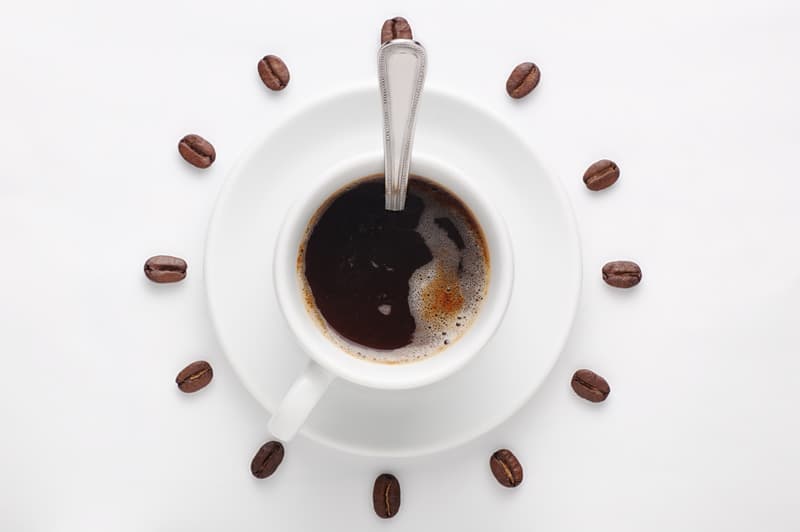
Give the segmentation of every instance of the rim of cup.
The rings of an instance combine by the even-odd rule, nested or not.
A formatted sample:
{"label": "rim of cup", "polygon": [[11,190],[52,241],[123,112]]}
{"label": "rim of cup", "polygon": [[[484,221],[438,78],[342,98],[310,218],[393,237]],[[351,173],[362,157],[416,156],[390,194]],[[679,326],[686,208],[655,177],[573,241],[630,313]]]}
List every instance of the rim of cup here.
{"label": "rim of cup", "polygon": [[308,356],[336,376],[363,386],[386,389],[403,389],[423,386],[444,379],[462,367],[485,346],[501,323],[509,303],[513,286],[514,265],[510,233],[500,212],[491,204],[490,195],[485,186],[455,167],[424,153],[414,153],[411,172],[441,185],[453,193],[472,211],[483,231],[489,253],[488,285],[485,299],[468,330],[453,344],[435,354],[417,360],[392,364],[363,359],[348,353],[333,340],[306,306],[297,265],[297,257],[309,224],[321,205],[342,188],[366,176],[383,173],[383,157],[380,152],[363,154],[343,160],[310,182],[303,197],[297,198],[287,211],[275,244],[273,275],[274,287],[281,312],[301,346]]}

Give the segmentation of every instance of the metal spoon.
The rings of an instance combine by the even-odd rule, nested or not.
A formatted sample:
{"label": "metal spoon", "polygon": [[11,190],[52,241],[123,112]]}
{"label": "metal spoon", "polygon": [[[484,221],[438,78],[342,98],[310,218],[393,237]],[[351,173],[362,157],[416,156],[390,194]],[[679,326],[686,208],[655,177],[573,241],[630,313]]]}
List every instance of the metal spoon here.
{"label": "metal spoon", "polygon": [[383,112],[385,175],[385,209],[392,211],[403,211],[405,203],[418,104],[425,80],[426,68],[426,52],[422,45],[412,40],[404,39],[395,39],[382,45],[378,52],[378,70]]}

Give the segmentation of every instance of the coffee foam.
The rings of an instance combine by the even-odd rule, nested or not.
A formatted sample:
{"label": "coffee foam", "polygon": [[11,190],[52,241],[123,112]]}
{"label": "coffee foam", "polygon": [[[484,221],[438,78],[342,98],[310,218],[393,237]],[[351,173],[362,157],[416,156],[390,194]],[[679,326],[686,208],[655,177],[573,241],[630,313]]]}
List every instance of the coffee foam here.
{"label": "coffee foam", "polygon": [[[303,272],[305,239],[300,248],[298,267],[307,307],[329,337],[346,352],[357,357],[388,364],[396,364],[417,361],[440,352],[461,338],[473,323],[485,298],[488,287],[490,265],[488,251],[482,231],[473,214],[461,203],[453,200],[454,192],[442,193],[442,187],[424,178],[412,176],[408,189],[423,200],[425,207],[416,229],[432,252],[434,259],[414,272],[409,282],[409,305],[416,327],[410,344],[394,350],[378,350],[359,345],[343,337],[330,327],[314,304],[314,299]],[[449,218],[465,243],[462,249],[449,237],[447,231],[435,222],[437,218]],[[331,202],[326,202],[309,223],[306,239],[320,216]],[[338,197],[344,191],[371,178],[365,178],[337,192],[332,198]],[[381,305],[377,310],[385,315],[391,312],[391,305]],[[374,267],[384,267],[378,263]]]}

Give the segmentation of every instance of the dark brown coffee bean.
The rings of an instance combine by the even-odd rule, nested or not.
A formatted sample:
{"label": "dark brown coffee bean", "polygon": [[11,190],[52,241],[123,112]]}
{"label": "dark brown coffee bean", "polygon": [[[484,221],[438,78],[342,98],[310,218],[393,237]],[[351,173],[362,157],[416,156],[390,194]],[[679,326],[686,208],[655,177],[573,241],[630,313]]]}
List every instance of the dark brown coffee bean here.
{"label": "dark brown coffee bean", "polygon": [[500,484],[506,487],[517,487],[523,480],[523,470],[521,464],[513,453],[507,449],[500,449],[491,455],[490,460],[490,467],[494,476]]}
{"label": "dark brown coffee bean", "polygon": [[533,62],[526,62],[517,65],[511,73],[507,81],[506,86],[507,93],[513,98],[518,99],[527,95],[536,88],[540,80],[540,70]]}
{"label": "dark brown coffee bean", "polygon": [[605,400],[610,392],[610,386],[604,378],[587,369],[580,369],[575,372],[572,378],[571,385],[576,394],[585,399],[592,402],[601,402]]}
{"label": "dark brown coffee bean", "polygon": [[383,519],[394,517],[398,512],[401,501],[400,485],[397,479],[394,475],[384,473],[377,477],[374,484],[373,493],[373,504],[376,514]]}
{"label": "dark brown coffee bean", "polygon": [[210,364],[205,361],[197,361],[188,365],[187,367],[180,371],[176,378],[176,382],[180,390],[186,393],[193,393],[203,388],[209,384],[213,377],[213,370]]}
{"label": "dark brown coffee bean", "polygon": [[620,288],[630,288],[639,284],[642,278],[642,271],[637,263],[630,261],[614,261],[608,263],[603,266],[602,271],[603,278],[606,283],[612,286]]}
{"label": "dark brown coffee bean", "polygon": [[395,17],[385,21],[381,30],[381,45],[395,39],[412,39],[413,36],[411,28],[407,20],[402,17]]}
{"label": "dark brown coffee bean", "polygon": [[279,91],[284,89],[288,84],[290,80],[289,70],[283,60],[277,56],[273,55],[267,55],[258,62],[258,72],[264,84],[270,89],[274,91]]}
{"label": "dark brown coffee bean", "polygon": [[284,447],[279,441],[270,441],[261,446],[251,462],[251,474],[257,478],[263,479],[272,475],[277,469],[281,463],[284,457]]}
{"label": "dark brown coffee bean", "polygon": [[597,191],[607,188],[614,184],[618,179],[620,175],[620,168],[612,161],[603,159],[592,164],[585,172],[583,178],[584,183],[590,190]]}
{"label": "dark brown coffee bean", "polygon": [[199,135],[194,134],[190,134],[183,137],[180,141],[178,147],[179,152],[184,159],[191,164],[199,168],[207,168],[215,161],[216,153],[212,144]]}
{"label": "dark brown coffee bean", "polygon": [[163,255],[150,257],[144,264],[144,272],[148,279],[157,283],[171,283],[183,280],[186,276],[187,272],[187,263],[181,258]]}

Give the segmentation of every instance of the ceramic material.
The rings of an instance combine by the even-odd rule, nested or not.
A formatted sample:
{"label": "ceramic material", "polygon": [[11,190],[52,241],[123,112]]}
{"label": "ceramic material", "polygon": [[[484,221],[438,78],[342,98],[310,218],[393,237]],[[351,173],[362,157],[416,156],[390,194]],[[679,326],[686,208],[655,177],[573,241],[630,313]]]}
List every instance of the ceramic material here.
{"label": "ceramic material", "polygon": [[[581,268],[578,235],[569,203],[557,180],[550,177],[521,138],[487,111],[454,95],[434,89],[426,91],[419,112],[414,154],[451,164],[485,185],[487,202],[502,211],[514,243],[515,282],[507,315],[491,340],[467,365],[442,381],[408,390],[376,390],[341,380],[334,381],[323,400],[312,413],[300,433],[324,444],[355,453],[380,456],[409,456],[442,450],[472,439],[502,422],[530,398],[556,361],[569,332],[579,296]],[[282,317],[272,287],[273,248],[282,221],[310,178],[324,174],[343,160],[368,152],[380,153],[381,143],[380,101],[375,86],[345,90],[305,107],[257,142],[234,167],[221,192],[210,226],[206,250],[205,277],[212,320],[224,350],[245,386],[268,411],[272,412],[309,360]]]}
{"label": "ceramic material", "polygon": [[[461,368],[484,347],[501,323],[510,298],[514,278],[512,247],[508,231],[499,209],[488,201],[488,183],[473,179],[465,172],[424,155],[417,155],[413,160],[415,172],[432,180],[451,191],[469,207],[483,230],[489,251],[488,290],[476,317],[460,339],[439,353],[411,363],[399,364],[383,364],[353,356],[345,352],[327,335],[308,311],[297,268],[298,249],[304,240],[309,221],[325,201],[343,187],[362,177],[382,173],[384,161],[379,152],[356,157],[343,162],[309,182],[299,199],[289,210],[280,230],[275,247],[273,270],[275,290],[280,308],[290,328],[306,354],[330,374],[353,383],[378,389],[405,389],[427,385],[445,378]],[[311,363],[281,402],[270,421],[270,432],[279,439],[286,441],[292,438],[316,404],[323,396],[332,379]]]}

